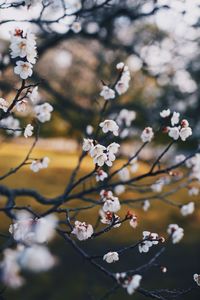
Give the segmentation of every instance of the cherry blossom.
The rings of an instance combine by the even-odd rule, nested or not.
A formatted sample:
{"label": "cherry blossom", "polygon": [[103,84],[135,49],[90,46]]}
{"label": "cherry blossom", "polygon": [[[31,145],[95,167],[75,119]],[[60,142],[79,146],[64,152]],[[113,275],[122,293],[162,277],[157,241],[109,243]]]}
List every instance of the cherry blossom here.
{"label": "cherry blossom", "polygon": [[96,176],[96,180],[97,182],[102,181],[104,181],[108,176],[108,174],[102,170],[100,170],[102,169],[98,170]]}
{"label": "cherry blossom", "polygon": [[33,245],[30,247],[28,247],[24,249],[21,253],[18,259],[21,267],[23,269],[34,272],[42,272],[47,271],[52,268],[56,264],[56,260],[52,255],[48,249],[47,247],[39,245]]}
{"label": "cherry blossom", "polygon": [[104,150],[106,150],[106,147],[102,145],[98,144],[96,145],[90,149],[90,154],[92,158],[98,157],[100,155],[104,153]]}
{"label": "cherry blossom", "polygon": [[101,96],[106,100],[114,99],[115,97],[115,91],[107,86],[105,85],[104,85],[102,90],[100,94],[100,96]]}
{"label": "cherry blossom", "polygon": [[30,166],[30,168],[33,172],[37,172],[42,169],[47,168],[50,160],[49,159],[48,157],[45,157],[39,160],[33,160]]}
{"label": "cherry blossom", "polygon": [[16,110],[19,112],[23,112],[21,113],[26,112],[28,104],[28,101],[25,99],[21,100],[23,101],[18,101],[16,105]]}
{"label": "cherry blossom", "polygon": [[122,285],[122,287],[127,289],[127,293],[130,295],[132,295],[137,289],[140,285],[140,284],[142,277],[141,275],[136,274],[132,276],[128,276],[125,272],[121,273],[116,273],[116,275],[115,275],[118,282],[118,283]]}
{"label": "cherry blossom", "polygon": [[154,134],[153,129],[150,127],[146,127],[143,131],[141,135],[141,138],[143,142],[151,142],[152,138],[153,140]]}
{"label": "cherry blossom", "polygon": [[117,124],[121,126],[124,125],[127,127],[131,126],[132,120],[133,122],[136,118],[136,113],[135,111],[131,111],[127,109],[122,109],[119,113],[116,120]]}
{"label": "cherry blossom", "polygon": [[82,27],[80,22],[76,21],[72,23],[71,28],[74,33],[79,33],[81,31]]}
{"label": "cherry blossom", "polygon": [[81,241],[86,240],[91,237],[94,231],[93,232],[93,228],[91,224],[86,224],[85,222],[75,221],[75,225],[71,233],[75,235],[76,235],[77,239]]}
{"label": "cherry blossom", "polygon": [[[9,128],[6,132],[9,134],[11,134],[15,136],[18,136],[22,133],[18,130],[15,129],[20,129],[20,124],[19,120],[15,118],[11,115],[6,118],[5,118],[0,121],[0,125],[3,127]],[[8,130],[11,129],[13,130]]]}
{"label": "cherry blossom", "polygon": [[110,153],[115,154],[117,153],[120,147],[121,146],[117,143],[114,142],[112,143],[107,147],[107,151]]}
{"label": "cherry blossom", "polygon": [[194,274],[193,277],[194,280],[199,287],[200,285],[200,275],[198,274]]}
{"label": "cherry blossom", "polygon": [[31,76],[32,76],[33,71],[32,70],[32,65],[28,62],[21,61],[17,61],[16,64],[15,68],[14,69],[15,74],[19,75],[22,79],[26,79]]}
{"label": "cherry blossom", "polygon": [[167,110],[164,110],[160,112],[160,116],[163,118],[165,118],[169,117],[171,113],[170,109],[165,109]]}
{"label": "cherry blossom", "polygon": [[33,132],[34,128],[31,124],[27,124],[27,126],[25,128],[24,133],[24,137],[27,138],[33,135]]}
{"label": "cherry blossom", "polygon": [[152,233],[148,231],[143,231],[143,241],[139,244],[138,249],[139,247],[139,252],[142,253],[142,252],[147,253],[149,250],[153,245],[157,245],[159,242],[159,237],[157,233]]}
{"label": "cherry blossom", "polygon": [[180,133],[180,137],[182,141],[186,141],[187,138],[192,135],[192,129],[189,127],[183,127],[182,129],[181,127]]}
{"label": "cherry blossom", "polygon": [[179,128],[177,127],[168,127],[168,135],[175,140],[179,140],[178,139],[180,135]]}
{"label": "cherry blossom", "polygon": [[125,189],[125,185],[121,184],[119,185],[117,185],[114,189],[115,194],[118,195],[119,195],[125,192],[126,188]]}
{"label": "cherry blossom", "polygon": [[182,206],[180,210],[181,214],[184,216],[186,216],[193,213],[195,208],[194,206],[194,202],[190,202],[187,204]]}
{"label": "cherry blossom", "polygon": [[184,232],[183,228],[180,227],[176,224],[170,224],[167,229],[167,232],[170,236],[171,234],[172,239],[172,243],[175,244],[179,242],[180,242],[180,241],[183,237],[184,236]]}
{"label": "cherry blossom", "polygon": [[119,211],[121,207],[118,197],[111,196],[111,197],[104,198],[103,201],[104,201],[103,208],[104,212],[115,212]]}
{"label": "cherry blossom", "polygon": [[135,229],[136,228],[138,224],[137,220],[137,216],[133,214],[131,217],[130,221],[129,222],[130,226]]}
{"label": "cherry blossom", "polygon": [[[116,83],[115,88],[117,92],[119,95],[123,94],[127,91],[129,87],[129,83],[131,78],[130,76],[130,72],[128,68],[129,67],[125,65],[122,63],[118,63],[120,64],[117,64],[116,68],[121,71],[122,71],[121,77],[120,78],[118,82]],[[123,68],[122,66],[123,65]]]}
{"label": "cherry blossom", "polygon": [[149,200],[146,200],[142,203],[142,207],[145,212],[149,210],[148,209],[150,208],[150,201]]}
{"label": "cherry blossom", "polygon": [[117,215],[110,212],[104,212],[104,210],[102,209],[99,210],[100,219],[101,223],[110,225],[113,224],[113,220],[115,220],[115,225],[114,223],[113,228],[117,228],[121,226],[120,219],[121,218]]}
{"label": "cherry blossom", "polygon": [[132,295],[140,285],[141,279],[142,281],[142,276],[137,274],[133,276],[132,277],[127,286],[127,291],[129,295]]}
{"label": "cherry blossom", "polygon": [[173,112],[173,114],[171,118],[171,125],[173,126],[179,123],[180,113],[176,112]]}
{"label": "cherry blossom", "polygon": [[1,109],[5,112],[6,112],[9,105],[9,104],[5,99],[1,98],[0,99],[0,109]]}
{"label": "cherry blossom", "polygon": [[84,138],[83,140],[83,144],[82,147],[83,151],[87,151],[86,152],[91,150],[94,146],[93,141],[92,139],[88,139]]}
{"label": "cherry blossom", "polygon": [[17,261],[19,256],[19,251],[17,250],[13,250],[8,248],[3,251],[3,259],[1,263],[0,262],[1,274],[1,279],[5,285],[11,288],[15,289],[20,287],[24,284],[25,280],[20,276],[20,267]]}
{"label": "cherry blossom", "polygon": [[118,136],[119,132],[118,134],[119,127],[116,123],[115,121],[111,120],[106,120],[102,122],[99,125],[102,129],[103,132],[106,133],[110,131],[111,132],[116,136]]}
{"label": "cherry blossom", "polygon": [[115,262],[119,260],[119,254],[116,252],[110,252],[106,253],[103,257],[103,261],[104,260],[108,263],[110,264],[111,263]]}
{"label": "cherry blossom", "polygon": [[128,168],[126,167],[122,169],[118,172],[119,179],[124,182],[129,180],[130,178],[130,173]]}
{"label": "cherry blossom", "polygon": [[44,104],[37,105],[34,107],[34,111],[36,115],[36,118],[42,123],[43,123],[50,120],[51,118],[51,113],[53,110],[53,106],[48,103],[42,103]]}

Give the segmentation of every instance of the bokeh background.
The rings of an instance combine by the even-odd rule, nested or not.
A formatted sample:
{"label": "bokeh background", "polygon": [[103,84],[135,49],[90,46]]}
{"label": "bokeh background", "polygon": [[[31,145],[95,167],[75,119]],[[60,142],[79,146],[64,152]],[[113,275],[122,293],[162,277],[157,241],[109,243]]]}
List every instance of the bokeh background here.
{"label": "bokeh background", "polygon": [[[48,156],[51,160],[49,168],[34,175],[27,166],[1,183],[14,187],[25,187],[35,188],[48,197],[57,196],[64,188],[71,172],[76,164],[80,150],[80,142],[88,124],[94,125],[98,117],[99,105],[99,95],[102,85],[101,80],[107,83],[115,82],[116,74],[115,65],[122,60],[129,66],[132,78],[128,92],[113,104],[111,113],[116,113],[124,107],[138,112],[131,129],[131,137],[124,139],[122,161],[127,153],[131,153],[137,148],[139,141],[138,135],[145,126],[159,127],[159,111],[168,108],[178,111],[188,119],[193,129],[193,135],[189,143],[179,143],[169,155],[173,156],[175,152],[186,154],[195,150],[199,143],[200,127],[200,91],[199,87],[200,71],[199,53],[200,33],[200,2],[196,0],[137,0],[113,0],[106,7],[78,16],[82,25],[82,31],[76,34],[69,30],[65,22],[50,25],[48,29],[41,29],[38,24],[16,21],[24,19],[29,20],[37,15],[40,6],[0,11],[0,22],[14,17],[15,22],[7,22],[0,26],[0,96],[11,99],[19,79],[13,75],[13,66],[9,59],[9,31],[16,27],[30,28],[38,35],[38,62],[34,69],[33,82],[42,82],[39,88],[42,101],[49,101],[55,108],[51,121],[42,126],[41,138],[34,153],[35,157]],[[192,274],[200,272],[200,223],[199,196],[189,199],[196,202],[197,209],[193,215],[183,218],[176,208],[154,201],[148,213],[144,212],[139,204],[134,207],[140,223],[134,232],[126,226],[91,243],[87,243],[82,247],[88,248],[91,253],[116,248],[133,242],[141,237],[142,230],[146,229],[166,235],[166,228],[169,223],[176,223],[185,229],[185,236],[182,242],[176,246],[170,245],[159,261],[169,269],[165,275],[155,269],[146,275],[143,283],[148,289],[163,288],[186,288],[192,284]],[[68,245],[56,238],[50,249],[61,259],[59,265],[47,274],[35,275],[26,274],[27,284],[18,291],[5,290],[5,299],[45,299],[52,300],[73,299],[82,300],[97,299],[110,287],[111,283],[79,257]],[[2,174],[19,163],[26,154],[32,141],[6,136],[1,132],[0,154],[1,158],[0,169]],[[123,270],[132,266],[138,266],[148,260],[154,251],[154,248],[151,253],[141,256],[137,251],[128,253],[118,264],[112,266],[113,270]],[[147,166],[147,162],[162,149],[166,141],[162,136],[158,136],[153,145],[144,152],[139,172],[143,172]],[[172,199],[183,203],[189,201],[188,190],[181,190]],[[197,300],[200,296],[200,291],[196,290],[180,299]],[[0,221],[1,231],[6,232],[10,221],[2,215]],[[90,213],[86,212],[80,217],[94,222],[97,211]],[[126,291],[119,291],[109,299],[127,299]],[[86,159],[81,170],[82,175],[91,169],[91,161]],[[31,199],[20,199],[20,203],[29,203],[38,210],[43,209]],[[48,18],[53,20],[60,11],[55,9],[46,13]],[[84,5],[89,7],[96,1],[84,1]],[[145,298],[135,293],[134,298],[140,300]],[[26,121],[26,117],[22,117],[22,124]]]}

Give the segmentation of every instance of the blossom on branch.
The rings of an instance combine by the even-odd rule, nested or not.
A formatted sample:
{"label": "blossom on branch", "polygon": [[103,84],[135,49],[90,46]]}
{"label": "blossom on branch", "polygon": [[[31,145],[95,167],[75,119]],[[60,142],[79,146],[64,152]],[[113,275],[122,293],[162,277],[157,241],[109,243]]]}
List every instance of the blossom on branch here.
{"label": "blossom on branch", "polygon": [[34,127],[30,124],[28,124],[25,128],[24,133],[24,137],[27,138],[33,135],[33,133]]}
{"label": "blossom on branch", "polygon": [[92,225],[90,224],[86,224],[85,222],[75,221],[75,225],[71,233],[75,235],[76,235],[77,239],[81,241],[86,240],[91,237],[94,231]]}
{"label": "blossom on branch", "polygon": [[179,242],[180,242],[180,241],[183,237],[184,236],[184,232],[183,228],[180,227],[176,224],[170,224],[167,229],[167,233],[172,237],[172,243],[175,244]]}
{"label": "blossom on branch", "polygon": [[119,254],[116,252],[109,252],[103,256],[103,260],[104,260],[108,263],[110,264],[111,263],[115,262],[119,260]]}

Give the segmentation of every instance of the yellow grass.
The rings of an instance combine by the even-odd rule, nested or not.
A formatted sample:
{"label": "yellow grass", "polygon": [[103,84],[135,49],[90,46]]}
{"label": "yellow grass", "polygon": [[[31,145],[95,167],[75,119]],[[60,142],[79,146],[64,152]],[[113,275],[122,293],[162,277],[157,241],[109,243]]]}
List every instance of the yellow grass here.
{"label": "yellow grass", "polygon": [[[53,197],[62,193],[69,179],[69,175],[77,163],[78,153],[57,152],[52,150],[36,149],[31,157],[38,158],[48,156],[51,162],[48,169],[41,170],[39,173],[33,173],[28,166],[23,167],[21,170],[2,181],[1,184],[5,184],[14,188],[20,188],[24,187],[38,190],[39,192],[48,197]],[[200,214],[199,209],[195,214],[190,217],[185,218],[181,217],[178,209],[159,202],[158,200],[152,201],[152,207],[148,213],[144,213],[141,208],[141,204],[137,204],[133,209],[138,216],[139,221],[139,225],[134,234],[139,235],[143,229],[147,229],[162,232],[166,228],[167,224],[176,222],[180,225],[186,226],[186,224],[189,224],[188,231],[192,229],[193,231],[193,238],[198,238],[198,232],[193,229],[197,229],[200,219]],[[8,171],[10,168],[14,167],[21,162],[25,156],[30,146],[10,143],[2,143],[0,150],[0,155],[1,159],[0,166],[1,175]],[[179,202],[183,202],[189,200],[199,202],[199,197],[189,199],[186,190],[181,190],[180,192],[171,198],[172,199]],[[80,175],[86,174],[92,170],[93,164],[90,158],[86,157],[82,163]],[[32,199],[18,198],[18,204],[31,204],[35,209],[40,209],[40,206]],[[94,222],[98,213],[97,209],[90,211],[86,211],[82,214],[81,218],[88,217],[93,222]],[[138,196],[143,197],[144,195],[137,192],[132,193],[126,193],[122,198],[137,198]],[[140,164],[139,173],[146,172],[148,167],[145,163]],[[0,225],[3,230],[8,224],[9,220],[5,220],[2,216]],[[74,201],[73,206],[79,205],[79,206],[89,205],[78,201]],[[126,212],[128,207],[124,207],[120,212],[122,217]],[[126,235],[120,233],[120,230],[116,229],[120,235],[120,239],[126,239]],[[124,161],[120,161],[114,166],[119,167]],[[127,225],[127,230],[130,230]],[[119,237],[117,233],[116,238]]]}

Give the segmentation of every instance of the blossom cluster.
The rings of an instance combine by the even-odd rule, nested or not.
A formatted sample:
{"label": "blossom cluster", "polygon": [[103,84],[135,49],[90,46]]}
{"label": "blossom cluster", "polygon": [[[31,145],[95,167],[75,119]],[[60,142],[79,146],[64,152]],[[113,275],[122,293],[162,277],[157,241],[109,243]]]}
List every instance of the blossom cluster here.
{"label": "blossom cluster", "polygon": [[127,293],[130,295],[131,295],[139,288],[141,280],[142,280],[142,276],[138,274],[136,274],[132,276],[130,276],[124,272],[122,273],[116,273],[116,278],[119,284],[122,285],[123,288],[127,289]]}
{"label": "blossom cluster", "polygon": [[97,166],[101,167],[105,164],[108,166],[112,166],[113,162],[116,158],[116,153],[117,153],[120,146],[119,144],[114,142],[109,145],[106,147],[100,144],[96,144],[95,146],[94,140],[84,138],[83,145],[83,151],[89,152],[90,156],[92,157],[94,162]]}
{"label": "blossom cluster", "polygon": [[171,236],[172,240],[172,243],[175,244],[179,242],[180,242],[180,241],[183,237],[184,236],[184,232],[183,228],[180,227],[176,224],[171,224],[168,226],[167,233]]}
{"label": "blossom cluster", "polygon": [[2,281],[8,286],[12,288],[17,288],[24,284],[25,280],[20,274],[21,270],[26,270],[34,272],[41,272],[46,271],[53,267],[56,263],[56,258],[52,255],[48,249],[45,244],[53,239],[58,221],[56,215],[49,215],[43,218],[35,219],[28,213],[23,211],[17,214],[17,218],[15,222],[9,226],[9,231],[13,238],[17,243],[16,249],[7,249],[3,251],[3,259],[0,264],[2,275]]}
{"label": "blossom cluster", "polygon": [[104,84],[101,93],[100,91],[100,96],[102,96],[105,100],[109,100],[114,99],[116,95],[115,91],[120,95],[124,94],[128,90],[131,77],[130,76],[130,72],[128,66],[126,65],[122,62],[119,62],[116,67],[119,72],[120,72],[120,77],[116,84],[115,83],[114,89]]}
{"label": "blossom cluster", "polygon": [[164,111],[160,112],[160,116],[165,119],[167,118],[168,120],[170,117],[171,126],[168,126],[163,129],[164,131],[168,133],[169,137],[173,138],[174,140],[178,140],[179,138],[180,137],[182,141],[186,141],[187,138],[192,135],[192,130],[190,126],[189,127],[189,123],[186,119],[180,120],[180,114],[179,112],[175,112],[171,113],[170,109],[166,109],[168,110],[162,110]]}
{"label": "blossom cluster", "polygon": [[14,67],[14,72],[18,75],[24,80],[31,76],[33,72],[32,70],[33,66],[36,62],[37,53],[36,48],[36,44],[35,37],[32,33],[28,31],[26,34],[20,29],[16,29],[14,33],[12,33],[11,38],[11,46],[10,44],[11,56],[12,58],[17,59],[15,69]]}
{"label": "blossom cluster", "polygon": [[166,240],[162,237],[158,237],[160,236],[156,233],[152,233],[148,231],[143,231],[143,241],[139,244],[138,248],[139,246],[139,252],[142,253],[147,253],[149,250],[153,245],[157,245],[159,242],[163,242]]}

